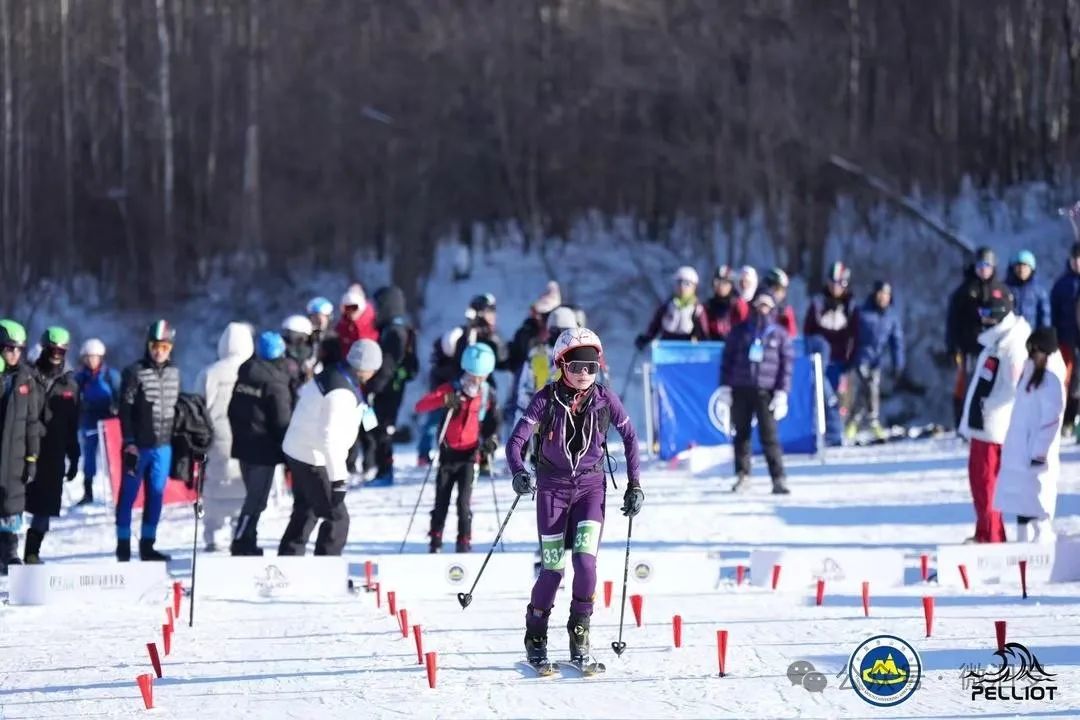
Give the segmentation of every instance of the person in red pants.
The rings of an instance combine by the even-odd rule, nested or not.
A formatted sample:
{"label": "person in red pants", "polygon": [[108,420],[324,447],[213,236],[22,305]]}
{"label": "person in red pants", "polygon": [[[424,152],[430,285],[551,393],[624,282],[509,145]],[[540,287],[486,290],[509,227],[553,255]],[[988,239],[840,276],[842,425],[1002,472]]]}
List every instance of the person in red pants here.
{"label": "person in red pants", "polygon": [[1004,284],[994,281],[977,308],[984,330],[977,336],[982,349],[975,363],[974,374],[968,385],[959,433],[970,440],[968,472],[976,519],[975,536],[968,540],[979,543],[1004,542],[1005,536],[1001,513],[994,510],[993,503],[1001,462],[1002,445],[1006,436],[1016,396],[1016,387],[1027,358],[1026,343],[1032,331],[1026,320],[1014,314],[1012,296]]}

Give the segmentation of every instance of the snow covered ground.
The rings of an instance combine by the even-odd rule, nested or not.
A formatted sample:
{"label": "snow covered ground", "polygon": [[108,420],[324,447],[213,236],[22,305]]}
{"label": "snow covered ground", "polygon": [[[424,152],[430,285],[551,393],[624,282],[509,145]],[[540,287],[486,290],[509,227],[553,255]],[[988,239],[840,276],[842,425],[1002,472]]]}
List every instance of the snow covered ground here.
{"label": "snow covered ground", "polygon": [[[946,438],[833,453],[826,465],[808,458],[792,458],[790,498],[768,496],[764,476],[748,496],[731,496],[726,468],[695,476],[684,467],[649,464],[642,479],[648,500],[634,527],[634,547],[650,550],[705,550],[719,555],[730,571],[754,549],[826,545],[853,548],[901,547],[907,554],[908,586],[873,593],[871,617],[864,619],[859,595],[830,593],[820,609],[809,595],[725,583],[713,593],[667,593],[660,584],[644,597],[644,627],[635,628],[628,609],[627,650],[620,660],[609,649],[617,631],[619,578],[611,609],[599,602],[593,625],[593,650],[610,668],[605,676],[587,679],[568,675],[539,680],[518,669],[527,588],[492,596],[482,580],[472,605],[463,612],[453,598],[409,601],[411,621],[423,624],[426,648],[439,653],[438,688],[430,691],[411,639],[403,639],[396,624],[368,593],[325,602],[226,600],[201,602],[195,628],[179,623],[163,679],[154,682],[155,718],[447,717],[619,718],[864,717],[1077,717],[1080,708],[1080,584],[1037,585],[1025,602],[1012,585],[959,591],[918,583],[918,555],[971,534],[971,518],[962,445]],[[44,608],[0,606],[0,718],[133,717],[144,713],[134,677],[149,670],[144,643],[158,638],[163,603],[132,607]],[[922,653],[924,683],[907,702],[892,708],[876,708],[861,700],[835,677],[859,642],[879,633],[899,635]],[[990,664],[996,619],[1009,620],[1009,639],[1028,645],[1060,688],[1053,702],[973,701],[963,689],[959,670],[964,663]],[[396,487],[355,491],[348,500],[353,520],[347,554],[359,558],[397,551],[423,476],[417,468],[406,468]],[[102,506],[58,519],[42,553],[51,562],[112,556],[112,516]],[[174,574],[185,578],[191,535],[190,507],[167,508],[157,544],[175,555]],[[1067,445],[1057,530],[1080,532],[1080,448]],[[474,495],[476,553],[485,552],[498,528],[491,487],[482,480]],[[535,544],[532,503],[526,500],[510,521],[505,549],[532,552]],[[811,693],[789,682],[785,671],[796,660],[808,660],[829,677],[824,693]],[[566,658],[565,616],[568,599],[563,589],[551,623],[552,658]],[[619,556],[625,541],[626,521],[612,511],[600,554]],[[289,509],[271,507],[260,526],[263,547],[275,545]],[[406,552],[423,553],[431,490],[429,486]],[[717,629],[729,630],[728,677],[718,678],[715,641]],[[920,596],[938,598],[934,636],[925,640]],[[670,619],[677,612],[684,618],[684,648],[673,650]],[[497,483],[499,507],[504,514],[513,499],[505,473]]]}

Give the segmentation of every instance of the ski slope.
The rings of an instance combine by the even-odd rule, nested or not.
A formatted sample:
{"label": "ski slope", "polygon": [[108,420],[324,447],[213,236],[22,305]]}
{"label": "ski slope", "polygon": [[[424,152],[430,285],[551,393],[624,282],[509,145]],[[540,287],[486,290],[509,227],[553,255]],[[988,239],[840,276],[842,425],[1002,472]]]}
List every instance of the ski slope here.
{"label": "ski slope", "polygon": [[[644,597],[644,627],[636,628],[627,609],[626,653],[618,659],[609,648],[617,633],[619,578],[611,609],[598,602],[592,630],[594,653],[609,665],[607,675],[586,679],[566,674],[540,680],[515,665],[522,657],[523,614],[529,587],[503,594],[486,593],[483,579],[471,606],[463,612],[454,599],[409,601],[410,622],[423,625],[425,650],[439,653],[438,686],[431,690],[412,643],[371,594],[359,593],[337,601],[229,600],[200,601],[195,628],[179,622],[162,679],[154,682],[155,718],[504,718],[771,718],[1080,716],[1080,583],[1036,586],[1024,602],[1013,585],[958,591],[918,584],[918,555],[971,534],[964,447],[951,438],[835,452],[826,465],[808,458],[790,460],[791,497],[773,498],[764,476],[747,496],[730,496],[726,468],[695,475],[684,466],[647,465],[643,479],[647,502],[634,527],[634,547],[655,550],[709,550],[731,564],[745,563],[751,548],[820,545],[903,548],[908,554],[908,586],[873,593],[871,616],[865,619],[858,595],[827,593],[824,607],[815,607],[813,597],[725,582],[715,593],[667,594],[660,585]],[[164,602],[142,606],[77,608],[0,606],[0,719],[134,717],[145,714],[134,678],[149,669],[144,644],[159,639]],[[865,703],[835,677],[860,642],[879,633],[900,635],[922,653],[923,685],[899,707],[879,708]],[[995,620],[1008,619],[1009,639],[1026,644],[1055,678],[1059,691],[1054,701],[972,701],[959,680],[963,663],[990,664]],[[352,524],[347,554],[358,558],[397,551],[423,475],[408,467],[395,487],[350,492]],[[103,505],[58,519],[42,551],[48,562],[109,558],[113,548],[112,518]],[[192,528],[190,507],[167,508],[157,544],[176,555],[171,569],[185,580]],[[1057,531],[1080,531],[1080,447],[1066,446]],[[474,490],[475,552],[485,552],[498,529],[491,487],[485,479]],[[535,543],[531,501],[525,500],[511,519],[505,535],[507,551],[533,551]],[[786,679],[787,667],[796,660],[810,661],[830,681],[823,693],[810,693]],[[567,593],[563,588],[551,620],[551,658],[566,659]],[[260,526],[262,547],[275,546],[289,509],[282,505],[269,509]],[[600,553],[621,555],[627,521],[612,511]],[[429,486],[406,552],[423,553],[431,490]],[[920,596],[938,597],[934,636],[925,640]],[[718,678],[715,637],[718,629],[728,630],[727,677]],[[513,497],[505,474],[497,480],[498,504],[505,514]],[[683,616],[683,648],[672,648],[671,616]]]}

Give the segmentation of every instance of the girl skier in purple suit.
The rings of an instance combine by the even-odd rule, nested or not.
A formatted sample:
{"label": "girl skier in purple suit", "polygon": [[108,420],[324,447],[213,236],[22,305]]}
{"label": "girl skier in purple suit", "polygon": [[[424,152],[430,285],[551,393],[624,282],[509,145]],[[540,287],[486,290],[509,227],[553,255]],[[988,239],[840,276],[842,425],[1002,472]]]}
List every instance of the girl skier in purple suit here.
{"label": "girl skier in purple suit", "polygon": [[[639,513],[645,497],[640,487],[637,435],[615,391],[595,382],[604,356],[599,336],[587,328],[576,328],[563,331],[553,349],[553,361],[561,376],[538,391],[514,428],[506,447],[507,460],[513,475],[513,488],[519,495],[535,493],[538,531],[541,547],[542,569],[534,585],[527,609],[525,643],[529,663],[539,666],[547,663],[547,625],[565,566],[565,549],[572,549],[573,581],[568,628],[571,662],[584,666],[594,662],[590,656],[589,629],[597,580],[596,558],[605,516],[605,470],[607,429],[612,425],[623,439],[628,481],[621,512],[629,518]],[[534,435],[537,483],[525,468],[524,450]]]}

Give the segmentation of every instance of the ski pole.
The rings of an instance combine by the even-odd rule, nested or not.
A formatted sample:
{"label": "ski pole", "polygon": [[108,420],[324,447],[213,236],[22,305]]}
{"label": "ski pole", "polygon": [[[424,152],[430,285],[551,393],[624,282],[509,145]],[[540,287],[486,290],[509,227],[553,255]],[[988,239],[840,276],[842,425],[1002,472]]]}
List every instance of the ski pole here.
{"label": "ski pole", "polygon": [[193,627],[196,595],[195,590],[199,521],[204,511],[202,503],[202,485],[203,459],[199,458],[194,461],[192,470],[194,483],[196,491],[196,499],[194,505],[194,526],[189,609],[189,627]]}
{"label": "ski pole", "polygon": [[633,517],[628,518],[628,526],[624,565],[624,570],[620,616],[618,640],[612,643],[612,649],[619,657],[626,650],[626,643],[622,640],[624,623],[627,591],[630,545],[631,541]]}
{"label": "ski pole", "polygon": [[625,397],[626,394],[633,376],[633,371],[641,351],[636,349],[633,354],[627,371],[622,389],[620,393],[620,398]]}
{"label": "ski pole", "polygon": [[422,483],[417,500],[412,512],[405,535],[399,548],[399,555],[403,552],[417,512],[422,498],[423,492],[433,470],[439,462],[442,448],[445,436],[453,411],[448,409],[438,438],[437,455],[430,465]]}
{"label": "ski pole", "polygon": [[[499,506],[497,496],[497,491],[494,473],[494,469],[492,463],[493,459],[491,455],[487,456],[488,461],[489,475],[493,496],[493,501],[497,519],[502,516]],[[504,544],[500,540],[500,548],[502,552],[505,552]]]}
{"label": "ski pole", "polygon": [[472,595],[496,547],[499,543],[506,527],[516,507],[522,496],[517,495],[500,527],[497,535],[483,562],[479,571],[468,593],[458,593],[457,598],[463,610],[472,602]]}

